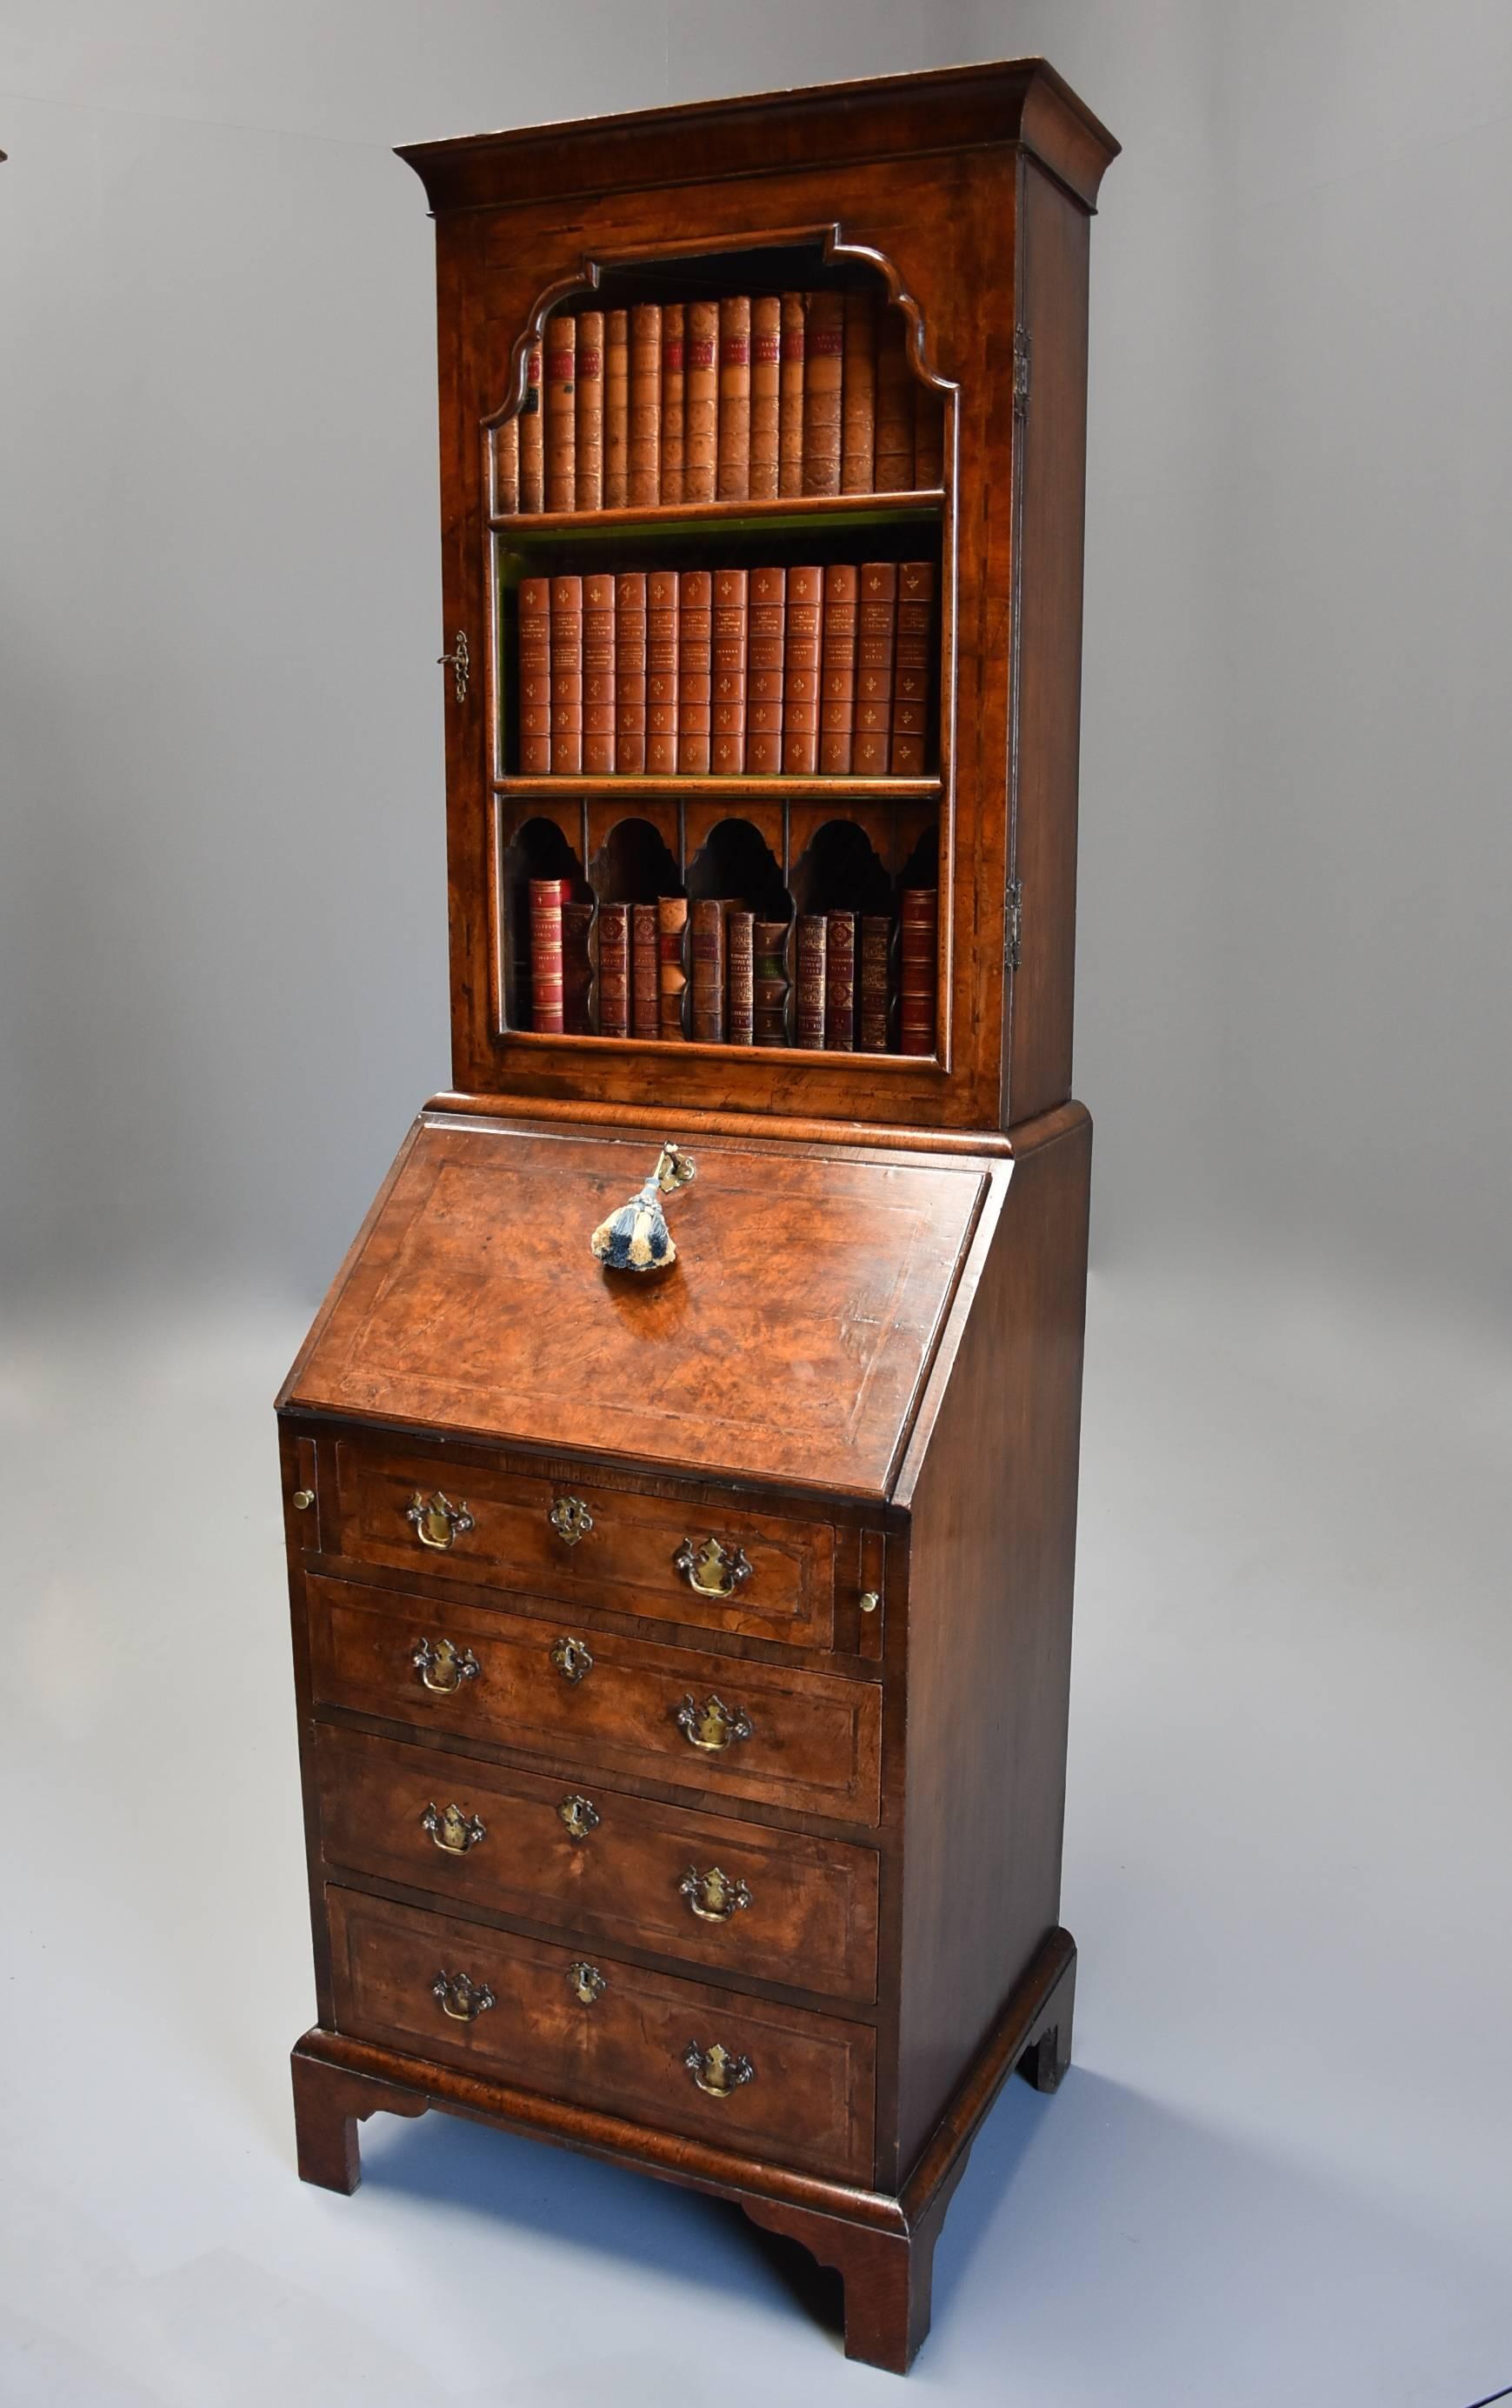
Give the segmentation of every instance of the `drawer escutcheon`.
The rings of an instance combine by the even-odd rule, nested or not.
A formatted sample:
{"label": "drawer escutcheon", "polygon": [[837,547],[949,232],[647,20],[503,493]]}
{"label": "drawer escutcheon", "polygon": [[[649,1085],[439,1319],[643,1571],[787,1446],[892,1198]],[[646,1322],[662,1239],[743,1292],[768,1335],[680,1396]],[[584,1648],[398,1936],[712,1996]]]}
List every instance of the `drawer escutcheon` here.
{"label": "drawer escutcheon", "polygon": [[572,1841],[581,1841],[599,1826],[602,1816],[591,1801],[580,1795],[573,1795],[563,1800],[556,1810]]}
{"label": "drawer escutcheon", "polygon": [[575,1637],[562,1636],[555,1641],[550,1649],[550,1660],[565,1681],[575,1684],[584,1679],[593,1667],[593,1656],[586,1642]]}
{"label": "drawer escutcheon", "polygon": [[592,2006],[607,1987],[606,1980],[598,1968],[585,1961],[577,1961],[568,1968],[566,1979],[574,1995],[584,2006]]}
{"label": "drawer escutcheon", "polygon": [[556,1498],[548,1516],[551,1527],[569,1548],[592,1532],[594,1526],[592,1514],[584,1501],[573,1495]]}

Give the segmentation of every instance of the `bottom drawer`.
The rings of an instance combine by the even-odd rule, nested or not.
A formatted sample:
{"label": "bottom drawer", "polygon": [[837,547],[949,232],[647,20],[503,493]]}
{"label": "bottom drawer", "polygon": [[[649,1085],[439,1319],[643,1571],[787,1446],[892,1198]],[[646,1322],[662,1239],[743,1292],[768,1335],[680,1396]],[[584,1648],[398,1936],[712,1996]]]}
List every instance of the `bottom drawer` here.
{"label": "bottom drawer", "polygon": [[872,2173],[876,2037],[869,2028],[834,2017],[744,1999],[719,1989],[429,1913],[333,1886],[327,1889],[337,2028],[349,2035],[655,2126],[836,2178],[868,2182]]}

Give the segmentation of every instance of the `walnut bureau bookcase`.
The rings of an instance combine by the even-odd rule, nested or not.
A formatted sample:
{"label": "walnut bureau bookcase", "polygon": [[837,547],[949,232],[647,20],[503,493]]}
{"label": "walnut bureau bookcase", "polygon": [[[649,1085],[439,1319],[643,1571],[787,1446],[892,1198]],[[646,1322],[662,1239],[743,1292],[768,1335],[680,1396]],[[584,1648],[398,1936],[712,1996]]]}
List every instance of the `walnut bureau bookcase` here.
{"label": "walnut bureau bookcase", "polygon": [[[717,2194],[842,2273],[849,2354],[902,2372],[927,2329],[933,2246],[977,2129],[1012,2071],[1053,2090],[1069,2060],[1075,1947],[1058,1923],[1091,1140],[1071,1066],[1089,222],[1114,142],[1050,68],[1028,60],[459,139],[407,149],[437,230],[453,1083],[414,1125],[278,1398],[319,2014],[292,2056],[300,2173],[349,2192],[361,2118],[440,2108]],[[926,717],[886,716],[872,772],[809,767],[817,616],[794,617],[793,594],[826,595],[822,710],[867,692],[867,592],[921,594],[912,622]],[[714,693],[748,666],[775,746],[735,773],[694,767],[701,571],[789,601],[766,620],[713,622]],[[665,1141],[692,1153],[697,1181],[666,1203],[678,1259],[645,1276],[596,1261],[589,1238],[647,1179]],[[640,750],[643,651],[638,581],[681,597],[682,695],[656,770]],[[578,737],[578,582],[626,631],[591,773]],[[854,928],[878,934],[863,965],[862,1023],[802,953],[804,927]],[[623,1031],[625,913],[655,904],[659,1019]],[[765,1035],[741,1028],[735,965],[742,917],[763,927]],[[725,928],[731,944],[729,1022],[690,1018]],[[788,668],[761,687],[758,634],[785,627]],[[565,1019],[549,1007],[568,939],[582,959]],[[558,681],[546,718],[529,717],[536,656]],[[538,656],[523,617],[570,602]],[[861,590],[857,683],[830,674],[852,634]]]}

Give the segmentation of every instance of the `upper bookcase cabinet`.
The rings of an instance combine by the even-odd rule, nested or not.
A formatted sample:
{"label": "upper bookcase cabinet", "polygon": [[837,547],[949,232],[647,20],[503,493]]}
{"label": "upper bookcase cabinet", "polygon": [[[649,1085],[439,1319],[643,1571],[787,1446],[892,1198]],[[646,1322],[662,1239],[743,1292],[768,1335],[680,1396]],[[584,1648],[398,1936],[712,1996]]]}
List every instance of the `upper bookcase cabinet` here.
{"label": "upper bookcase cabinet", "polygon": [[407,147],[437,220],[454,1083],[464,1095],[609,1111],[750,1113],[876,1128],[996,1131],[1052,1108],[1070,1095],[1089,222],[1115,143],[1045,63],[1027,60]]}

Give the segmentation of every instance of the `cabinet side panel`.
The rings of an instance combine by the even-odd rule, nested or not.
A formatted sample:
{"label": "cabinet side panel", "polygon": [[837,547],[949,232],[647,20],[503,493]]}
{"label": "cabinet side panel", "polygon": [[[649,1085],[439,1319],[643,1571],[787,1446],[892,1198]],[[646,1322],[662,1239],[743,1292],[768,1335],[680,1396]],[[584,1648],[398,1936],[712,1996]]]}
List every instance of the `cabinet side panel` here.
{"label": "cabinet side panel", "polygon": [[1059,1916],[1083,1336],[1091,1122],[1081,1113],[1067,1130],[1018,1158],[993,1244],[913,1493],[909,1584],[899,2106],[900,2167],[906,2173],[1032,1953]]}
{"label": "cabinet side panel", "polygon": [[1030,337],[1029,394],[1020,437],[1023,443],[1021,538],[1019,570],[1019,761],[1012,875],[1022,882],[1023,924],[1020,966],[1011,981],[1009,1060],[1004,1125],[1021,1123],[1066,1100],[1071,1091],[1085,487],[1089,219],[1043,172],[1026,160],[1021,166],[1021,295],[1019,320]]}

